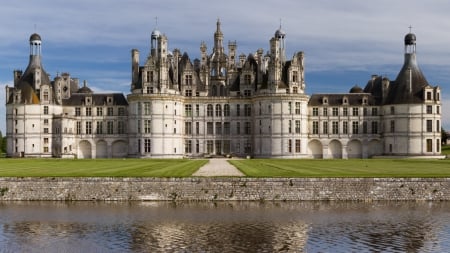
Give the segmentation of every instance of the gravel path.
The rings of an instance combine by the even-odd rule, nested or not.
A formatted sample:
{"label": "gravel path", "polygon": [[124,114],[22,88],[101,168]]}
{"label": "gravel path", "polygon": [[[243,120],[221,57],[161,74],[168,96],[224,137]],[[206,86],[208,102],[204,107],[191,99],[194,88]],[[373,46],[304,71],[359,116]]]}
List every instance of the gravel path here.
{"label": "gravel path", "polygon": [[229,163],[228,162],[229,159],[223,158],[215,158],[213,159],[209,159],[209,162],[203,166],[197,171],[192,175],[195,176],[211,177],[215,176],[243,176],[245,175],[241,172],[235,167]]}

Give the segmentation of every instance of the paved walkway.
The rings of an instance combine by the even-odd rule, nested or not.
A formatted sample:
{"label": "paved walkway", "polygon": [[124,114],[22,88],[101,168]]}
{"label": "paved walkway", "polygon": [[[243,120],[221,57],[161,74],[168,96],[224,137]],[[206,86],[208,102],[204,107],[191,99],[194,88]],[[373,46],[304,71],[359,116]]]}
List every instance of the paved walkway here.
{"label": "paved walkway", "polygon": [[203,166],[197,171],[192,175],[195,176],[211,177],[215,176],[243,176],[245,175],[241,172],[235,167],[229,163],[228,162],[229,159],[223,158],[215,158],[213,159],[209,159],[209,162]]}

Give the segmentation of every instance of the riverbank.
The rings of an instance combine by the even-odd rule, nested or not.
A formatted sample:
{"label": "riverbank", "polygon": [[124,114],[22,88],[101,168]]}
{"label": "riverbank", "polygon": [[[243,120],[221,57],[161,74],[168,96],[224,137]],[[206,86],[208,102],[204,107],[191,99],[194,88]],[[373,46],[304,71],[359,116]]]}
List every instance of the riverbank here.
{"label": "riverbank", "polygon": [[415,201],[430,200],[438,201],[450,200],[450,178],[247,178],[243,177],[209,178],[200,177],[184,178],[115,178],[101,177],[81,178],[47,177],[43,178],[29,177],[24,178],[14,177],[2,177],[0,181],[0,201],[28,201],[33,200],[56,201],[193,201],[285,201],[324,200],[365,201],[390,200],[396,201],[405,200],[411,200]]}

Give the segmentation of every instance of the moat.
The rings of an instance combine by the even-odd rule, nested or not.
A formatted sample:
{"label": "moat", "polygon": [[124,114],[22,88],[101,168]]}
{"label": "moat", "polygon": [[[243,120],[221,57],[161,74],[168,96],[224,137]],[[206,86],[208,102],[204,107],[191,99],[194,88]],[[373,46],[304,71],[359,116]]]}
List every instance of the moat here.
{"label": "moat", "polygon": [[405,201],[401,202],[384,201],[376,202],[317,201],[267,202],[54,202],[11,202],[5,201],[0,203],[0,252],[444,252],[450,248],[450,202]]}

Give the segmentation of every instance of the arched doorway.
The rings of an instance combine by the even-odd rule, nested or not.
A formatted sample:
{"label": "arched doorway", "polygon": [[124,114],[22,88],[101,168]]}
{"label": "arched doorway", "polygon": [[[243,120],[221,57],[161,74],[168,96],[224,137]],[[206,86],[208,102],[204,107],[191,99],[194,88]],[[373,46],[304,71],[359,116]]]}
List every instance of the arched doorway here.
{"label": "arched doorway", "polygon": [[96,147],[96,158],[106,158],[108,157],[107,152],[107,143],[103,140],[101,140],[97,142]]}
{"label": "arched doorway", "polygon": [[339,159],[342,158],[342,144],[337,140],[332,140],[329,144],[329,153],[331,158]]}
{"label": "arched doorway", "polygon": [[78,147],[78,158],[84,159],[87,158],[92,158],[92,147],[90,142],[85,140],[81,141],[80,140]]}
{"label": "arched doorway", "polygon": [[127,157],[128,153],[128,147],[126,143],[126,142],[119,140],[120,141],[115,141],[112,145],[112,157],[117,158],[122,158]]}
{"label": "arched doorway", "polygon": [[317,140],[313,140],[308,143],[308,148],[309,152],[313,158],[317,158],[318,159],[323,158],[323,148],[321,143]]}
{"label": "arched doorway", "polygon": [[348,158],[362,158],[362,145],[360,141],[358,140],[353,140],[348,143],[347,148]]}

